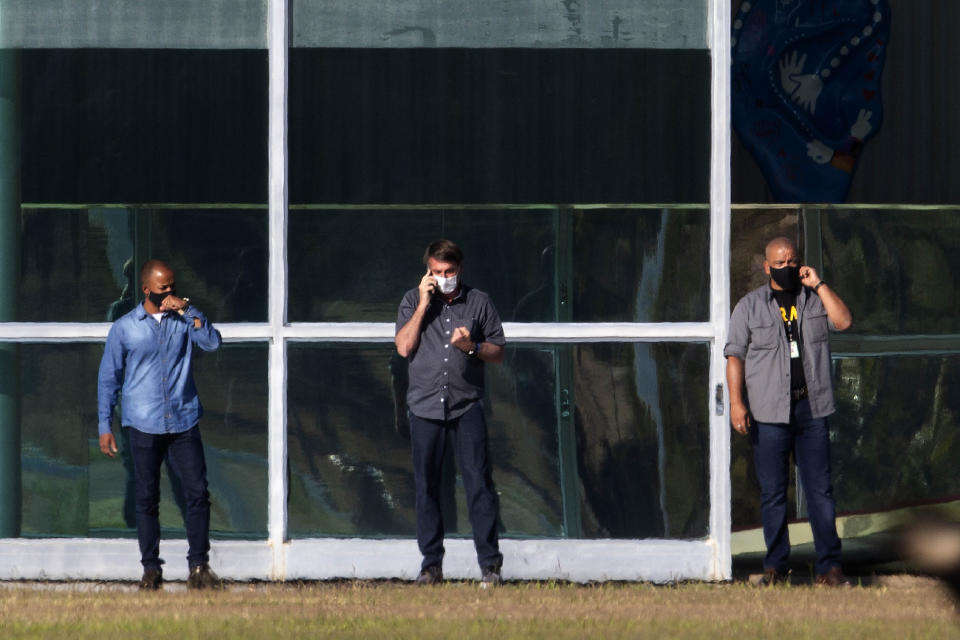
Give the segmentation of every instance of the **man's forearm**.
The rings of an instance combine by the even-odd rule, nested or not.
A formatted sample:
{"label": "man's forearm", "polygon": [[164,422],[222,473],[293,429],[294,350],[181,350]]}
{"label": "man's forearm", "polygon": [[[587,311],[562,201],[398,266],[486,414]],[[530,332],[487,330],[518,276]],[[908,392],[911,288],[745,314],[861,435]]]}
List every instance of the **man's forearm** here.
{"label": "man's forearm", "polygon": [[836,292],[830,288],[828,284],[824,283],[817,290],[826,311],[829,319],[835,328],[840,331],[848,329],[852,324],[852,314],[844,302]]}
{"label": "man's forearm", "polygon": [[743,360],[735,356],[727,356],[726,372],[727,384],[729,392],[731,406],[740,405],[744,404],[743,398],[744,378],[744,365]]}
{"label": "man's forearm", "polygon": [[477,343],[476,352],[476,356],[483,361],[495,364],[502,362],[504,355],[504,346],[485,342]]}
{"label": "man's forearm", "polygon": [[395,344],[399,355],[406,358],[418,347],[420,339],[420,334],[422,322],[427,308],[418,306],[414,313],[404,326],[398,331],[395,337]]}

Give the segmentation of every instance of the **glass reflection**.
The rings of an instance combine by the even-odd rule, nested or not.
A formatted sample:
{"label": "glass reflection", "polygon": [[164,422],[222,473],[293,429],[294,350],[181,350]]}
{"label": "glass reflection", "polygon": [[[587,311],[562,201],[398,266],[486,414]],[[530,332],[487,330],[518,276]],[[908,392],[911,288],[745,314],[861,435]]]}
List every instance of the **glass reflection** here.
{"label": "glass reflection", "polygon": [[[658,322],[707,320],[709,292],[709,216],[707,210],[649,209],[609,210],[582,210],[548,208],[513,210],[295,210],[290,216],[290,316],[292,321],[368,321],[393,322],[402,292],[417,285],[423,273],[422,250],[436,237],[451,237],[465,252],[465,281],[491,295],[504,321],[524,322],[593,321]],[[333,243],[330,238],[348,239]]]}
{"label": "glass reflection", "polygon": [[[290,381],[289,393],[288,446],[291,481],[288,507],[290,536],[296,537],[334,535],[389,536],[411,536],[415,535],[414,484],[410,458],[409,427],[406,417],[406,361],[396,356],[393,345],[323,345],[291,344],[289,349]],[[524,393],[512,371],[518,361],[528,377],[552,370],[550,350],[513,347],[504,365],[487,368],[487,414],[494,479],[501,503],[501,517],[505,535],[558,536],[560,532],[556,431],[552,385],[531,397]],[[445,527],[448,533],[469,535],[470,527],[461,484],[450,454],[445,481]]]}
{"label": "glass reflection", "polygon": [[657,343],[598,343],[577,345],[572,348],[576,428],[577,466],[580,483],[582,535],[587,538],[700,538],[708,533],[709,499],[708,349],[702,344]]}
{"label": "glass reflection", "polygon": [[[707,384],[707,349],[701,344],[616,344],[568,345],[508,344],[505,363],[487,368],[487,412],[494,480],[501,504],[502,534],[507,537],[637,538],[644,537],[698,538],[706,535],[708,511],[708,440],[706,392]],[[292,344],[289,350],[290,371],[288,445],[291,479],[288,509],[290,536],[413,536],[415,531],[414,494],[405,406],[405,361],[396,356],[392,345]],[[470,529],[460,483],[451,460],[446,486],[445,524],[449,533],[468,536]]]}
{"label": "glass reflection", "polygon": [[[96,429],[96,376],[103,348],[100,344],[20,344],[21,390],[22,536],[134,536],[132,513],[132,482],[122,455],[111,460],[99,452]],[[195,377],[206,412],[201,421],[212,501],[211,528],[214,537],[263,537],[266,533],[267,468],[266,455],[266,346],[230,344],[214,353],[195,358]],[[161,524],[169,535],[181,538],[184,534],[174,483],[162,480]],[[115,421],[114,432],[123,441],[119,425]]]}
{"label": "glass reflection", "polygon": [[960,441],[957,437],[956,415],[960,415],[960,398],[954,391],[960,383],[960,355],[945,356],[852,358],[836,361],[835,379],[838,411],[831,423],[831,439],[833,443],[834,479],[838,510],[847,511],[888,509],[906,504],[953,499],[960,491],[960,473],[956,461],[960,455]]}
{"label": "glass reflection", "polygon": [[[838,411],[830,419],[833,480],[838,512],[885,511],[898,507],[953,499],[960,490],[960,473],[955,462],[960,453],[955,416],[960,414],[960,401],[952,391],[960,381],[960,355],[943,356],[907,356],[861,357],[835,360],[834,380]],[[746,438],[733,438],[731,467],[733,526],[737,527],[760,526],[759,492],[754,473],[751,448]],[[792,486],[789,511],[796,514],[796,502]]]}
{"label": "glass reflection", "polygon": [[139,266],[150,257],[162,257],[175,268],[180,290],[193,299],[214,322],[265,321],[267,300],[267,218],[264,210],[215,210],[168,208],[138,209],[126,207],[55,208],[29,206],[22,209],[21,273],[18,320],[29,322],[110,322],[137,305],[141,297],[138,276]]}
{"label": "glass reflection", "polygon": [[824,261],[830,268],[830,276],[854,313],[854,330],[859,334],[941,334],[960,333],[960,281],[955,274],[960,273],[960,254],[955,250],[960,244],[960,218],[955,211],[924,211],[876,210],[872,211],[825,211],[822,215],[822,238]]}

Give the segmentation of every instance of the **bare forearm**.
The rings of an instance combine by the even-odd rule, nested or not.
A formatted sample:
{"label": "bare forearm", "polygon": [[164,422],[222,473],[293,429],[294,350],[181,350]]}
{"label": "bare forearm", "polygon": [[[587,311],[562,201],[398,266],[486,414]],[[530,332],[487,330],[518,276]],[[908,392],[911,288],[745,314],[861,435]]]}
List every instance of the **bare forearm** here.
{"label": "bare forearm", "polygon": [[406,324],[398,331],[395,337],[395,345],[400,356],[404,357],[408,357],[419,345],[422,322],[427,308],[425,307],[418,307]]}
{"label": "bare forearm", "polygon": [[726,374],[731,406],[744,405],[743,395],[744,381],[744,365],[743,360],[735,356],[727,356]]}
{"label": "bare forearm", "polygon": [[502,362],[504,357],[504,346],[485,342],[481,343],[478,343],[476,349],[476,356],[483,361],[495,364]]}
{"label": "bare forearm", "polygon": [[828,316],[829,320],[837,330],[843,331],[849,328],[852,324],[852,314],[844,302],[836,292],[830,288],[828,284],[824,283],[817,290]]}

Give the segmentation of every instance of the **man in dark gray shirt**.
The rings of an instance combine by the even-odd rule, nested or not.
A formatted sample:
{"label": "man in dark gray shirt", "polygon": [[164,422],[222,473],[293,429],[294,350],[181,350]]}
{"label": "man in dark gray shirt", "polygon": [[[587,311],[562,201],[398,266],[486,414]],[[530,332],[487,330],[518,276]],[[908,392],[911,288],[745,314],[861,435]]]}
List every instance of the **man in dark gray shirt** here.
{"label": "man in dark gray shirt", "polygon": [[790,454],[794,455],[807,498],[809,519],[815,543],[817,584],[832,586],[849,586],[840,568],[841,543],[837,533],[831,479],[828,416],[835,411],[830,363],[829,324],[841,331],[852,325],[852,315],[840,296],[822,280],[811,266],[801,266],[794,242],[781,236],[770,241],[765,248],[764,272],[770,277],[769,283],[747,294],[738,302],[731,316],[728,339],[723,352],[727,359],[726,375],[729,388],[731,425],[739,435],[751,434],[756,472],[761,488],[761,514],[767,551],[764,561],[764,585],[787,581],[790,546],[787,525],[787,492]]}
{"label": "man in dark gray shirt", "polygon": [[409,386],[407,395],[416,490],[417,540],[423,559],[417,584],[435,584],[442,581],[443,540],[444,530],[439,497],[442,465],[447,432],[451,435],[458,466],[463,480],[483,587],[501,583],[502,556],[498,546],[498,501],[493,486],[488,458],[487,432],[482,403],[484,384],[484,363],[500,363],[503,359],[505,341],[499,315],[486,293],[465,285],[461,282],[463,253],[452,241],[441,239],[428,245],[423,259],[427,269],[417,288],[407,291],[399,307],[395,340],[398,353],[409,360]]}

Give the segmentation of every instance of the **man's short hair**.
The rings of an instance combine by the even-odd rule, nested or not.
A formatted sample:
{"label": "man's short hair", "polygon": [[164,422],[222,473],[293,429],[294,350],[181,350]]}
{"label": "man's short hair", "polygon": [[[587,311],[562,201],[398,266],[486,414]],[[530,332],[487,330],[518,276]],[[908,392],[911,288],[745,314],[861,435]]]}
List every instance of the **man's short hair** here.
{"label": "man's short hair", "polygon": [[431,258],[441,262],[447,262],[459,265],[463,262],[463,254],[460,248],[452,241],[445,239],[438,239],[429,244],[424,254],[423,261],[426,266]]}

